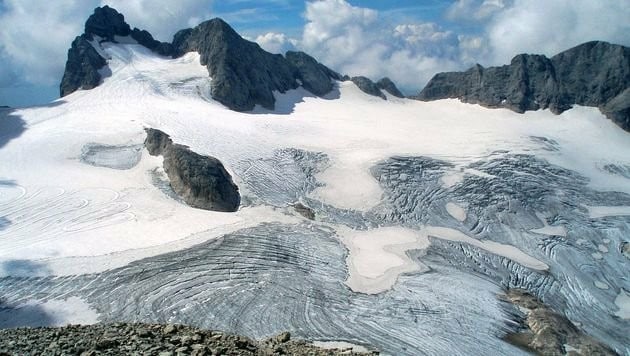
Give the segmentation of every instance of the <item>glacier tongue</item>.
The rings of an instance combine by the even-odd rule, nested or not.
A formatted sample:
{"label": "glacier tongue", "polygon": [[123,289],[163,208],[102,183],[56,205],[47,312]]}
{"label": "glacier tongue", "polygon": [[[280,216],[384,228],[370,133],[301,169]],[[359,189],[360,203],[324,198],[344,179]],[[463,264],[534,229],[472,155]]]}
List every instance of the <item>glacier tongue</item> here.
{"label": "glacier tongue", "polygon": [[[496,298],[506,288],[524,288],[621,354],[630,352],[626,301],[630,283],[623,273],[629,261],[625,251],[630,233],[630,181],[622,169],[630,166],[630,139],[593,108],[575,108],[557,116],[542,110],[521,115],[505,110],[490,110],[449,100],[423,103],[405,99],[383,101],[365,94],[350,83],[335,83],[335,95],[325,99],[308,95],[302,88],[275,96],[282,110],[237,113],[210,99],[207,72],[194,52],[177,59],[165,59],[135,44],[104,44],[112,74],[90,91],[79,90],[47,106],[0,112],[0,121],[21,119],[23,129],[0,146],[0,293],[9,311],[21,305],[51,305],[75,297],[105,320],[180,322],[263,337],[287,330],[300,337],[324,341],[344,341],[375,346],[387,354],[518,354],[522,351],[500,339],[517,328],[518,310]],[[242,206],[235,214],[191,209],[171,194],[160,159],[140,150],[146,126],[159,129],[197,153],[218,157],[241,190]],[[315,220],[305,219],[295,207],[307,207]],[[379,288],[364,291],[356,281]]]}

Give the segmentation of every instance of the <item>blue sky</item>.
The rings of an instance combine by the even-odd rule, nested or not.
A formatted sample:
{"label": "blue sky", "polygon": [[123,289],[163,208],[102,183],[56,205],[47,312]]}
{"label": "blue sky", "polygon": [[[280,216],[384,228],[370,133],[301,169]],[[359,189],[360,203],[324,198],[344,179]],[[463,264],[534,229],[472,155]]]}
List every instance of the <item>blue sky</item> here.
{"label": "blue sky", "polygon": [[222,17],[246,38],[257,42],[268,51],[282,53],[289,49],[303,50],[335,70],[348,75],[365,75],[375,80],[385,76],[391,77],[406,94],[417,93],[436,72],[465,69],[478,62],[486,66],[508,63],[517,53],[539,53],[551,55],[589,40],[603,40],[630,46],[630,4],[624,0],[362,0],[55,0],[53,4],[40,0],[0,0],[0,105],[21,106],[46,103],[56,98],[69,46],[73,38],[82,33],[84,23],[95,7],[107,4],[122,12],[131,26],[146,29],[160,40],[169,40],[176,30],[192,26],[212,17]]}

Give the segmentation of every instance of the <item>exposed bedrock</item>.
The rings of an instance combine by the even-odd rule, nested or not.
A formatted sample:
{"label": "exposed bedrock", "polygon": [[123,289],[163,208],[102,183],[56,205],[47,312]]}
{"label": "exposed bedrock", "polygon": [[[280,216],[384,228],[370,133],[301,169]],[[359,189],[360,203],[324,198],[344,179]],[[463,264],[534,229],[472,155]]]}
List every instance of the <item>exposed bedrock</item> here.
{"label": "exposed bedrock", "polygon": [[188,205],[201,209],[230,212],[237,211],[240,203],[239,188],[234,184],[230,175],[219,160],[213,157],[200,155],[192,151],[188,147],[173,143],[169,136],[162,131],[150,128],[146,129],[147,135],[145,146],[152,156],[162,155],[164,159],[163,166],[168,177],[172,188]]}
{"label": "exposed bedrock", "polygon": [[604,114],[625,130],[630,130],[630,96],[628,89],[630,82],[630,48],[601,41],[592,41],[580,45],[560,53],[551,58],[541,55],[520,54],[513,58],[509,65],[485,68],[478,64],[464,72],[450,72],[436,74],[416,98],[423,100],[434,100],[448,98],[458,98],[464,102],[480,104],[489,107],[504,107],[520,113],[530,110],[548,109],[557,114],[571,108],[574,104],[599,107]]}
{"label": "exposed bedrock", "polygon": [[275,104],[274,91],[282,93],[298,87],[302,83],[306,89],[319,96],[327,94],[333,89],[332,80],[339,79],[339,75],[304,53],[298,52],[289,52],[286,57],[264,51],[258,44],[245,40],[222,19],[216,18],[205,22],[192,29],[181,30],[175,34],[173,41],[176,56],[196,50],[201,56],[201,64],[206,66],[212,79],[211,90],[212,97],[229,108],[238,111],[252,110],[256,104],[268,109],[273,109]]}
{"label": "exposed bedrock", "polygon": [[385,100],[387,99],[382,90],[386,91],[392,95],[399,98],[403,98],[404,96],[398,89],[394,83],[389,78],[385,77],[381,79],[375,83],[370,79],[366,77],[362,76],[356,76],[351,78],[347,77],[341,78],[346,80],[350,80],[362,91],[367,94],[380,97]]}
{"label": "exposed bedrock", "polygon": [[314,58],[303,52],[287,51],[285,57],[290,64],[295,68],[295,77],[301,81],[304,88],[318,96],[322,96],[329,93],[334,87],[332,79],[336,80],[340,80],[341,76],[315,60]]}
{"label": "exposed bedrock", "polygon": [[390,79],[388,77],[384,77],[379,80],[376,84],[379,89],[384,90],[395,96],[399,98],[403,98],[404,96],[396,86],[394,82]]}
{"label": "exposed bedrock", "polygon": [[366,77],[362,76],[356,76],[351,78],[351,81],[362,91],[369,95],[381,97],[382,99],[386,99],[385,95],[381,91],[380,89],[373,81]]}
{"label": "exposed bedrock", "polygon": [[79,89],[91,89],[99,85],[102,77],[98,71],[106,65],[106,61],[96,50],[90,43],[87,35],[83,35],[76,37],[68,51],[68,56],[63,77],[60,86],[60,96],[63,97]]}
{"label": "exposed bedrock", "polygon": [[517,333],[508,335],[508,340],[543,355],[555,355],[560,356],[568,354],[572,351],[579,355],[616,355],[616,353],[590,336],[586,335],[564,316],[553,311],[538,299],[525,290],[516,288],[507,290],[504,298],[511,303],[518,307],[523,314],[523,329]]}

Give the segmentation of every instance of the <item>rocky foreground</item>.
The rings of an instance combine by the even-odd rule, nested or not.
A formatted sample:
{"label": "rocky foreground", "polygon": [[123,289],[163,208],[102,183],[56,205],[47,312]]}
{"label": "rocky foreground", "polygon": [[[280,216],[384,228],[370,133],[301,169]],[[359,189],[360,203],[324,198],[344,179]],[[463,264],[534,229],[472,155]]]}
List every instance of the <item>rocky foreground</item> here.
{"label": "rocky foreground", "polygon": [[282,333],[272,338],[262,341],[253,340],[246,337],[215,331],[205,330],[179,325],[114,323],[114,324],[74,325],[57,328],[53,327],[0,329],[0,355],[116,355],[127,354],[168,356],[169,355],[335,355],[376,355],[378,352],[364,353],[354,352],[351,348],[341,349],[322,349],[302,340],[292,340],[288,332]]}

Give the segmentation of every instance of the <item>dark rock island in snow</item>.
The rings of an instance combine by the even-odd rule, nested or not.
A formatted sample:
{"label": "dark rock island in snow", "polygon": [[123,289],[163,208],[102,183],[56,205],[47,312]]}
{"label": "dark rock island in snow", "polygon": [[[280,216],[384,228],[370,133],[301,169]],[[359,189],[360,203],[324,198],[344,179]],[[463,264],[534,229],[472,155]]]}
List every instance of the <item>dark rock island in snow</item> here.
{"label": "dark rock island in snow", "polygon": [[464,72],[450,72],[436,74],[416,98],[423,100],[434,100],[448,98],[456,98],[468,103],[475,103],[490,107],[507,108],[520,113],[530,110],[548,109],[557,114],[569,109],[575,104],[579,105],[599,107],[603,113],[626,131],[630,131],[630,48],[605,42],[594,41],[582,44],[549,58],[542,55],[521,54],[514,57],[509,65],[485,68],[478,64]]}
{"label": "dark rock island in snow", "polygon": [[238,209],[240,202],[239,188],[234,184],[230,175],[225,169],[222,163],[216,158],[197,154],[185,146],[173,143],[169,136],[160,130],[152,129],[146,129],[147,137],[144,145],[152,156],[162,155],[164,159],[163,165],[165,171],[168,176],[172,189],[189,205],[197,208],[217,211],[232,212]]}

